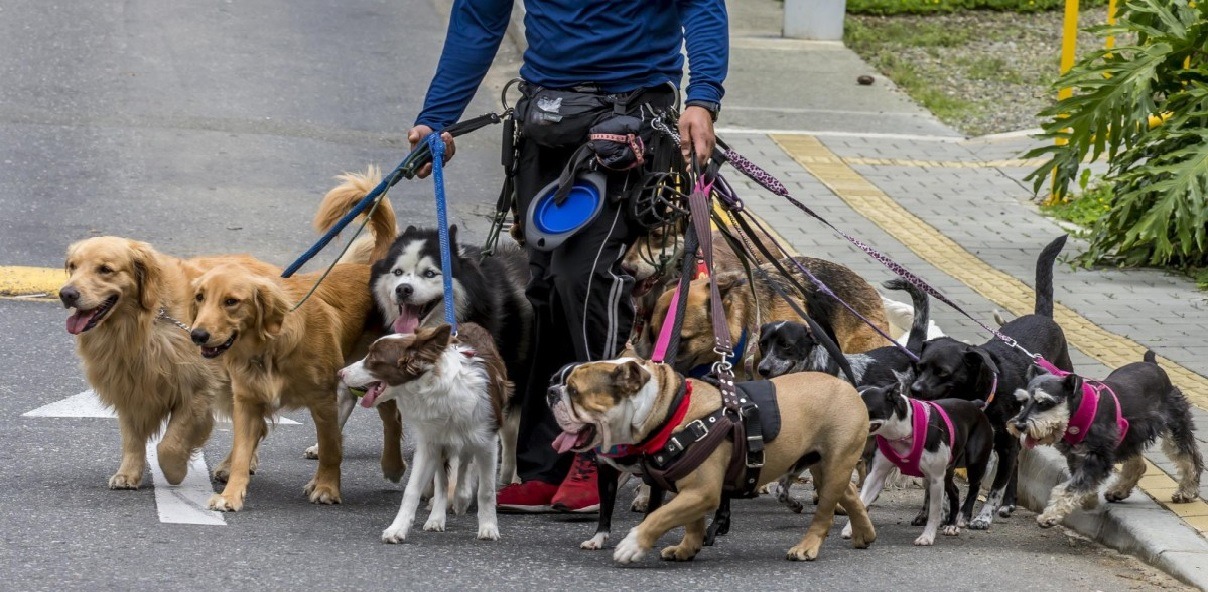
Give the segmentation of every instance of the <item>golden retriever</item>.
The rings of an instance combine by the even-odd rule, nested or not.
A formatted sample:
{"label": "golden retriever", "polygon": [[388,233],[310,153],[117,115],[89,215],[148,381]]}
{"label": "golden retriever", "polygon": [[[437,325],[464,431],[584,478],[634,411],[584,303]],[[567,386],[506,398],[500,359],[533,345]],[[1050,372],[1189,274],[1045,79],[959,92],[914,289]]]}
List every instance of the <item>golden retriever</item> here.
{"label": "golden retriever", "polygon": [[[229,480],[221,494],[216,494],[208,501],[211,510],[240,511],[246,496],[254,448],[263,434],[264,420],[280,409],[307,407],[317,427],[319,464],[315,476],[303,489],[312,503],[330,504],[341,503],[340,468],[342,458],[341,405],[350,411],[355,401],[337,374],[358,347],[365,348],[381,330],[373,320],[374,304],[369,288],[370,261],[383,257],[395,237],[394,213],[385,200],[373,213],[373,249],[353,247],[349,258],[359,261],[337,264],[306,300],[302,301],[321,274],[315,273],[284,279],[238,263],[216,266],[194,281],[191,311],[192,339],[206,359],[220,358],[232,381],[234,430]],[[390,449],[392,428],[400,422],[396,407],[380,407]],[[328,209],[338,207],[340,199],[352,199],[351,194],[338,198],[329,194],[316,217],[316,225],[331,219]],[[398,425],[392,444],[397,449],[402,428]],[[401,466],[401,449],[396,460]]]}
{"label": "golden retriever", "polygon": [[[119,237],[93,237],[70,245],[64,266],[70,277],[59,292],[60,301],[74,313],[67,319],[66,330],[74,336],[86,378],[103,403],[116,409],[122,440],[122,463],[108,482],[111,489],[138,489],[146,467],[145,450],[147,441],[168,421],[158,448],[159,465],[169,483],[178,484],[186,475],[189,457],[207,441],[213,426],[213,408],[230,410],[229,384],[220,366],[198,356],[187,331],[175,323],[185,318],[192,295],[191,281],[221,262],[239,262],[261,273],[278,273],[279,269],[246,256],[234,256],[181,259],[159,253],[147,243]],[[225,470],[225,462],[214,471],[220,476]]]}

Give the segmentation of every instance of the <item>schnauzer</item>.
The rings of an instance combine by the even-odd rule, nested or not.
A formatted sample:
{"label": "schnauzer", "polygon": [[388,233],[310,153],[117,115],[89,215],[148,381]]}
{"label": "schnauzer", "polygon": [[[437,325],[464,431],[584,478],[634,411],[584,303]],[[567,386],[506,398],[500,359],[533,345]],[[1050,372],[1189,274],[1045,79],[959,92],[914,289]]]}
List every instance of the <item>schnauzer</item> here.
{"label": "schnauzer", "polygon": [[1105,491],[1105,500],[1115,502],[1126,499],[1147,469],[1142,452],[1159,437],[1163,437],[1163,451],[1177,466],[1179,487],[1172,497],[1173,503],[1186,503],[1198,497],[1203,461],[1195,440],[1188,401],[1158,365],[1153,352],[1146,352],[1143,362],[1130,363],[1114,371],[1102,382],[1085,380],[1076,375],[1034,367],[1030,372],[1028,386],[1014,393],[1023,408],[1007,425],[1009,432],[1029,448],[1039,445],[1053,445],[1066,457],[1071,473],[1070,479],[1054,488],[1046,508],[1036,519],[1043,528],[1059,524],[1075,507],[1093,508],[1098,502],[1098,490],[1112,472],[1114,464],[1123,463],[1119,478]]}

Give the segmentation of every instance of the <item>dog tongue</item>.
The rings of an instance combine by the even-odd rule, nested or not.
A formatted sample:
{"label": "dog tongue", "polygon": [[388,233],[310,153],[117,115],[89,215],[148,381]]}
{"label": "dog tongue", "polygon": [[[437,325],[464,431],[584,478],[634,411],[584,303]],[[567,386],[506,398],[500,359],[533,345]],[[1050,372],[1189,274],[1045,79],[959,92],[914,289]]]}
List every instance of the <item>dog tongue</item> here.
{"label": "dog tongue", "polygon": [[564,453],[569,451],[573,448],[579,437],[579,434],[566,432],[564,431],[558,435],[552,443],[553,448],[559,453]]}
{"label": "dog tongue", "polygon": [[78,311],[66,319],[66,330],[73,335],[78,335],[84,330],[88,323],[95,315],[97,311]]}
{"label": "dog tongue", "polygon": [[419,308],[406,305],[399,306],[399,316],[393,323],[392,328],[395,333],[402,334],[413,334],[420,323],[419,312]]}
{"label": "dog tongue", "polygon": [[367,408],[372,408],[376,400],[385,389],[383,383],[375,383],[370,385],[365,394],[360,400],[360,406]]}

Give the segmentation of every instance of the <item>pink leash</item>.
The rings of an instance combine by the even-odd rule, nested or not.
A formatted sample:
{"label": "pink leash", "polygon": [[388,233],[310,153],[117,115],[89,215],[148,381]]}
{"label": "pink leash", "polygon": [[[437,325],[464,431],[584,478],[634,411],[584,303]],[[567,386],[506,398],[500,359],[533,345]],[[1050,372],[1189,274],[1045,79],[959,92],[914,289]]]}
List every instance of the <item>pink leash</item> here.
{"label": "pink leash", "polygon": [[[680,283],[677,281],[668,312],[660,329],[659,335],[656,341],[652,357],[652,362],[661,363],[665,361],[666,350],[669,346],[679,307],[680,293]],[[712,182],[705,183],[699,177],[694,191],[700,191],[707,196],[712,192]]]}

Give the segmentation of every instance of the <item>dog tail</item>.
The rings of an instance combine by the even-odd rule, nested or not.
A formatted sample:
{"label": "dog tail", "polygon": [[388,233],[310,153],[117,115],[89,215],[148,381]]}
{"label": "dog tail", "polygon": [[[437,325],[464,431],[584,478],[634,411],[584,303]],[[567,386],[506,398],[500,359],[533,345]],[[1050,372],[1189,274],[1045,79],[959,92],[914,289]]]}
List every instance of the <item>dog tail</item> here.
{"label": "dog tail", "polygon": [[[346,173],[336,177],[341,183],[325,195],[312,222],[314,228],[321,233],[327,232],[361,200],[380,183],[382,174],[379,167],[371,164],[364,173]],[[396,218],[388,197],[383,196],[377,207],[373,211],[367,228],[369,232],[368,236],[358,237],[340,262],[368,264],[385,257],[397,234]],[[361,216],[353,224],[361,222]]]}
{"label": "dog tail", "polygon": [[929,324],[929,300],[927,295],[916,286],[902,278],[898,277],[885,281],[882,285],[887,289],[905,291],[910,295],[913,306],[913,318],[906,345],[907,349],[916,354],[920,354],[923,344],[927,339]]}
{"label": "dog tail", "polygon": [[1150,363],[1157,364],[1156,355],[1152,350],[1147,350],[1143,357],[1144,361]]}
{"label": "dog tail", "polygon": [[1053,267],[1056,259],[1062,250],[1068,238],[1068,235],[1062,235],[1051,242],[1043,249],[1038,258],[1036,268],[1036,301],[1034,314],[1052,319],[1054,306],[1053,295]]}

